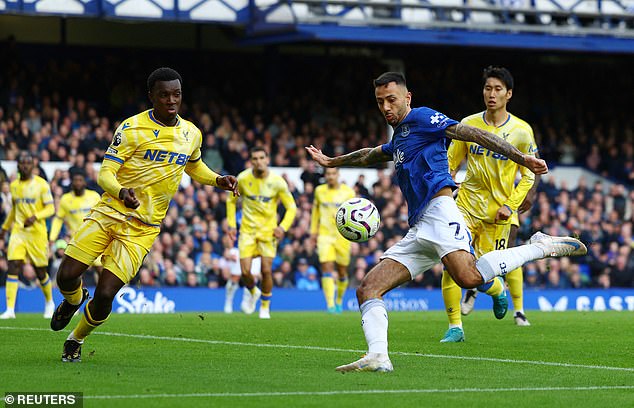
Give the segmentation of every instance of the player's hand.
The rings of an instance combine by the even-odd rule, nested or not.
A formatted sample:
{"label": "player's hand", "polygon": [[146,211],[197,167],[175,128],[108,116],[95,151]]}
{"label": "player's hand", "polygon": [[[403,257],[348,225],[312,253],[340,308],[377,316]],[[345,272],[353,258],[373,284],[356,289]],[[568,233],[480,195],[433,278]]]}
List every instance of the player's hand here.
{"label": "player's hand", "polygon": [[231,238],[232,242],[236,242],[235,241],[237,237],[237,230],[234,228],[229,227],[227,231],[227,235]]}
{"label": "player's hand", "polygon": [[24,227],[28,227],[32,226],[37,219],[35,216],[36,215],[33,215],[31,216],[25,220],[24,225]]}
{"label": "player's hand", "polygon": [[316,148],[312,145],[305,147],[305,148],[314,160],[319,164],[324,167],[330,167],[330,164],[331,158],[323,154],[321,150]]}
{"label": "player's hand", "polygon": [[283,239],[285,235],[285,230],[281,227],[279,226],[275,228],[274,233],[274,237],[279,240]]}
{"label": "player's hand", "polygon": [[140,203],[134,192],[133,188],[122,188],[119,193],[119,198],[123,201],[125,206],[129,208],[135,209],[139,207]]}
{"label": "player's hand", "polygon": [[546,162],[533,156],[528,155],[524,155],[525,163],[524,161],[524,166],[531,170],[535,174],[544,174],[548,173],[548,168]]}
{"label": "player's hand", "polygon": [[238,183],[237,178],[231,175],[221,176],[217,177],[216,182],[217,186],[222,189],[233,192],[234,196],[239,196],[238,187]]}
{"label": "player's hand", "polygon": [[496,212],[495,222],[508,220],[512,214],[512,212],[509,207],[508,207],[504,205],[498,209],[497,214]]}

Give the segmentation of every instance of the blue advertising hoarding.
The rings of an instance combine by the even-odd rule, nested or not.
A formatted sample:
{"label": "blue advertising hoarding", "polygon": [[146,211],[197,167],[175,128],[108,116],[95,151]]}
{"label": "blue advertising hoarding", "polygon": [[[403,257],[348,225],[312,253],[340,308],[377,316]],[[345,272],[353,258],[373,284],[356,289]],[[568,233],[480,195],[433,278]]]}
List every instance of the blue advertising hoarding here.
{"label": "blue advertising hoarding", "polygon": [[[224,305],[224,289],[188,288],[148,288],[127,286],[123,288],[117,296],[113,305],[113,313],[165,313],[188,312],[222,312]],[[634,289],[589,289],[585,290],[526,290],[524,300],[525,310],[556,311],[603,311],[607,310],[626,311],[634,311]],[[411,311],[444,310],[441,290],[407,289],[397,289],[388,294],[384,297],[388,311]],[[272,309],[276,311],[318,311],[326,309],[322,291],[303,291],[292,289],[275,289],[273,293]],[[43,296],[39,288],[20,289],[15,312],[42,312],[44,305]],[[357,312],[358,308],[354,290],[348,290],[344,298],[344,310]],[[476,304],[476,309],[487,310],[491,308],[491,299],[482,294]],[[234,301],[234,310],[238,311],[242,294],[241,290],[236,293]],[[62,300],[58,291],[53,290],[56,303]],[[0,299],[5,299],[4,288],[0,288]],[[0,308],[4,309],[4,301],[0,300]]]}

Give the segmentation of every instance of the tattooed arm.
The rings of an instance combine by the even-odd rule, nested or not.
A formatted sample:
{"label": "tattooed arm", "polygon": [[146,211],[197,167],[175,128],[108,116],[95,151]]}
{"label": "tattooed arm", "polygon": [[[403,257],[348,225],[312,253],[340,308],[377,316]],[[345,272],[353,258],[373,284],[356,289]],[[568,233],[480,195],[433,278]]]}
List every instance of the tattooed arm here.
{"label": "tattooed arm", "polygon": [[312,145],[306,148],[306,149],[315,161],[323,167],[340,167],[344,166],[357,167],[367,167],[376,164],[393,160],[392,156],[384,153],[381,145],[373,148],[363,148],[344,155],[333,157],[329,157],[323,154],[321,150]]}
{"label": "tattooed arm", "polygon": [[530,169],[534,174],[544,174],[548,172],[548,168],[544,160],[538,159],[533,156],[523,154],[515,147],[501,138],[489,132],[472,126],[459,123],[460,124],[450,126],[446,128],[445,133],[448,138],[477,143],[477,144],[494,152],[501,154],[515,162]]}

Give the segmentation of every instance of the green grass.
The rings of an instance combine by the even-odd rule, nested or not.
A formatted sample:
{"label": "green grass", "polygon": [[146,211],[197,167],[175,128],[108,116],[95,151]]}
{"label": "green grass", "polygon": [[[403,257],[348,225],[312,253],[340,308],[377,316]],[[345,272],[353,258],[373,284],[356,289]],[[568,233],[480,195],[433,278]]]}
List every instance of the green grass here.
{"label": "green grass", "polygon": [[[0,391],[76,391],[84,393],[86,407],[134,406],[139,407],[207,406],[256,407],[278,406],[351,407],[477,407],[509,405],[515,407],[634,407],[634,343],[632,339],[632,312],[598,312],[530,313],[531,327],[515,327],[510,317],[497,322],[489,312],[476,312],[464,320],[467,342],[459,344],[440,344],[439,340],[446,329],[446,318],[443,312],[395,312],[390,314],[390,351],[395,370],[392,374],[358,373],[339,374],[333,368],[357,359],[365,346],[358,313],[333,316],[322,313],[274,313],[271,321],[261,321],[254,315],[233,314],[113,315],[108,322],[89,337],[83,347],[83,363],[60,363],[61,347],[68,333],[47,331],[48,322],[37,315],[20,314],[16,320],[0,322]],[[262,395],[267,393],[302,393],[293,395]],[[185,397],[169,396],[164,394],[199,394]],[[119,396],[115,399],[94,398],[97,396]],[[574,366],[550,365],[545,363],[566,363]],[[514,361],[493,361],[486,358]]]}

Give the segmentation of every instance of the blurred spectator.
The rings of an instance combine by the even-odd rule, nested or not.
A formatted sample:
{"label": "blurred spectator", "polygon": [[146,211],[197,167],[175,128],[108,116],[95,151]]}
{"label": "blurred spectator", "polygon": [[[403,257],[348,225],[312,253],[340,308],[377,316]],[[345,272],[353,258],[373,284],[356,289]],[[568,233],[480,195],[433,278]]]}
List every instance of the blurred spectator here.
{"label": "blurred spectator", "polygon": [[304,258],[299,258],[296,274],[296,285],[297,289],[303,290],[307,290],[312,291],[320,289],[320,285],[317,279],[317,270],[313,266],[308,264],[308,261]]}
{"label": "blurred spectator", "polygon": [[[300,268],[298,259],[305,258],[309,269],[317,270],[319,264],[314,242],[307,237],[314,188],[323,180],[313,161],[307,160],[302,146],[313,144],[330,156],[380,144],[388,140],[386,125],[369,93],[367,98],[357,95],[384,66],[367,58],[346,57],[345,65],[338,58],[319,58],[319,64],[305,63],[311,58],[288,55],[282,66],[275,66],[284,78],[268,93],[260,84],[271,66],[234,54],[220,66],[210,66],[183,52],[184,61],[195,60],[186,71],[186,87],[193,97],[183,109],[183,116],[197,124],[203,133],[202,158],[213,169],[236,175],[246,167],[248,147],[263,145],[278,165],[301,166],[303,186],[290,187],[299,207],[296,221],[280,244],[274,276],[276,286],[289,287],[300,277],[292,273]],[[525,97],[513,103],[534,128],[542,156],[550,163],[583,166],[615,183],[609,187],[603,181],[591,182],[580,176],[574,189],[547,176],[540,185],[538,199],[530,212],[522,214],[518,240],[524,242],[537,230],[563,235],[576,234],[589,245],[589,256],[562,261],[546,260],[525,266],[526,286],[534,287],[633,286],[632,223],[634,200],[634,122],[628,109],[629,93],[604,93],[601,79],[617,78],[631,85],[631,64],[585,64],[557,63],[525,64],[526,57],[508,56],[516,61],[516,71],[527,81]],[[41,62],[41,52],[28,53],[11,63],[0,65],[0,81],[6,83],[6,92],[0,92],[0,158],[13,160],[21,147],[37,155],[37,173],[46,176],[40,162],[67,161],[72,168],[86,168],[90,188],[98,189],[95,169],[109,145],[113,131],[127,114],[147,105],[120,75],[109,75],[126,67],[126,57],[135,58],[138,74],[149,72],[155,63],[151,53],[130,52],[101,50],[80,63],[72,53],[52,57],[49,62]],[[195,277],[197,286],[215,287],[228,279],[221,260],[227,246],[222,242],[226,225],[226,192],[194,183],[176,194],[166,217],[158,240],[147,258],[139,280],[141,284],[171,286],[184,285]],[[381,212],[382,228],[368,244],[353,244],[349,273],[354,288],[386,249],[399,240],[408,229],[407,210],[399,190],[392,184],[393,171],[383,166],[374,185],[367,184],[366,176],[360,173],[354,187],[357,194],[373,200]],[[456,61],[428,62],[426,72],[410,71],[407,78],[413,90],[425,84],[425,97],[442,100],[448,92],[458,96],[444,100],[445,113],[457,119],[472,102],[456,90],[468,88],[472,78],[454,74],[462,66]],[[342,79],[336,101],[320,80],[307,84],[305,78],[316,77],[336,68]],[[56,201],[69,187],[68,171],[60,170],[53,173],[50,182]],[[11,203],[6,173],[0,166],[0,213],[8,213]],[[410,286],[439,287],[437,265]],[[216,89],[197,79],[210,73],[226,80]],[[545,91],[541,84],[546,76],[559,86]],[[409,66],[416,66],[421,57],[407,56]],[[577,86],[591,71],[596,81],[584,81],[584,87]],[[489,58],[483,55],[473,62],[485,66]],[[234,96],[249,94],[248,101]]]}

